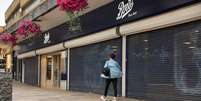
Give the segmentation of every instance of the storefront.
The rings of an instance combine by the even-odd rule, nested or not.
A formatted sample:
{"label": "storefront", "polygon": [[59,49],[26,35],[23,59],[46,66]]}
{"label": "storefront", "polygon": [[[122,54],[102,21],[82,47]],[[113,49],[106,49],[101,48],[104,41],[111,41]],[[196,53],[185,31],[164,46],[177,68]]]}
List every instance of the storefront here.
{"label": "storefront", "polygon": [[[105,82],[104,84],[104,79],[100,78],[100,74],[105,62],[108,58],[108,55],[113,52],[116,52],[114,53],[118,54],[117,59],[120,64],[121,62],[121,38],[116,38],[118,39],[115,39],[98,43],[77,47],[70,49],[70,80],[70,90],[77,91],[91,92],[101,94],[104,92],[104,88]],[[118,94],[121,95],[121,80],[119,80]]]}
{"label": "storefront", "polygon": [[17,66],[15,76],[16,76],[15,79],[22,82],[23,83],[34,86],[39,86],[39,71],[38,73],[39,69],[38,64],[39,64],[38,60],[38,56],[36,56],[34,51],[33,51],[23,54],[17,56],[17,60],[14,60],[17,62],[16,65]]}
{"label": "storefront", "polygon": [[12,57],[13,57],[12,51],[12,47],[9,45],[2,42],[0,44],[0,55],[1,63],[0,67],[2,72],[4,72],[11,73],[13,68],[12,69],[13,65],[13,61]]}
{"label": "storefront", "polygon": [[127,96],[142,99],[147,99],[167,101],[177,100],[180,101],[184,99],[189,100],[197,101],[200,99],[201,89],[201,85],[200,79],[201,81],[200,54],[200,48],[201,28],[201,21],[197,21],[189,23],[168,28],[161,29],[153,31],[142,33],[138,35],[133,35],[127,36],[127,60],[128,58],[127,65],[127,70],[126,74],[127,78],[127,83],[126,87],[127,91]]}
{"label": "storefront", "polygon": [[[20,55],[18,55],[17,67],[18,65],[17,72],[18,70],[17,76],[17,80],[22,81],[20,82],[25,83],[31,85],[38,86],[44,88],[53,88],[66,90],[67,88],[67,74],[66,63],[67,65],[66,51],[54,51],[47,49],[42,49],[40,50],[28,52]],[[46,54],[43,53],[45,52]],[[37,56],[36,54],[37,52]]]}
{"label": "storefront", "polygon": [[40,76],[41,74],[41,87],[44,88],[56,88],[66,90],[67,84],[66,86],[67,82],[67,78],[66,61],[66,53],[64,50],[63,52],[59,52],[47,54],[45,55],[41,55],[41,61],[40,65],[41,69]]}
{"label": "storefront", "polygon": [[22,67],[24,71],[23,70],[24,74],[24,83],[27,84],[35,86],[38,86],[38,57],[36,56],[32,57],[22,59],[22,65],[23,63]]}
{"label": "storefront", "polygon": [[[118,84],[118,95],[139,99],[160,100],[164,101],[177,100],[191,100],[195,101],[201,98],[200,91],[200,59],[199,40],[201,33],[201,14],[201,3],[193,0],[185,0],[176,2],[172,0],[163,1],[159,0],[153,1],[145,0],[141,1],[125,0],[117,0],[92,11],[84,15],[80,16],[82,30],[73,32],[67,30],[66,22],[54,28],[45,31],[43,35],[35,39],[32,44],[26,44],[30,41],[25,41],[18,45],[21,47],[20,54],[18,57],[37,56],[38,61],[37,65],[38,77],[36,76],[39,86],[45,88],[56,88],[74,91],[91,92],[101,94],[103,93],[104,85],[104,80],[100,78],[100,74],[109,53],[115,52],[117,55],[117,60],[122,66],[123,77]],[[22,69],[24,76],[26,76],[26,69]],[[94,18],[98,19],[92,22],[90,22]],[[144,2],[148,2],[145,5]],[[162,5],[159,8],[158,5]]]}

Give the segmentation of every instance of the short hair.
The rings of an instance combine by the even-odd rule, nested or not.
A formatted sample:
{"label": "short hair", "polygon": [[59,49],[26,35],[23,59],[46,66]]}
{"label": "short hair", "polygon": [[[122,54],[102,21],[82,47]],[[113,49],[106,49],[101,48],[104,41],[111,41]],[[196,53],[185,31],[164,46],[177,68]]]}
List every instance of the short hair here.
{"label": "short hair", "polygon": [[109,58],[115,59],[116,57],[117,56],[113,53],[112,52],[109,56],[111,57]]}

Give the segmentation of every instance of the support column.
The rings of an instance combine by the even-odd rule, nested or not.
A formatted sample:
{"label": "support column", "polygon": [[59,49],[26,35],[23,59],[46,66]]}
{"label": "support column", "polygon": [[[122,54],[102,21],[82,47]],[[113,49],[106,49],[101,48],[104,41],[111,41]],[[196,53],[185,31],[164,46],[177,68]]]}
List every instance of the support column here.
{"label": "support column", "polygon": [[122,96],[125,97],[126,95],[126,36],[122,36],[122,74],[123,72],[122,79]]}
{"label": "support column", "polygon": [[38,85],[40,88],[41,84],[41,57],[42,56],[38,55]]}
{"label": "support column", "polygon": [[24,83],[25,73],[25,67],[23,59],[22,61],[22,83]]}
{"label": "support column", "polygon": [[68,62],[67,67],[67,90],[70,90],[70,84],[69,86],[70,82],[70,79],[69,81],[70,77],[70,48],[68,48],[67,53],[67,64]]}

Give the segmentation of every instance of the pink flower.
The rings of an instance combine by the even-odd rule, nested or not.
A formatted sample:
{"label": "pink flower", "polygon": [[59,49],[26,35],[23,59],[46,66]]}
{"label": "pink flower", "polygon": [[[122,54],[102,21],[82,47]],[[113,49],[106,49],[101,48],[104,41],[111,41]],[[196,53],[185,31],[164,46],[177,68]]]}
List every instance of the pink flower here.
{"label": "pink flower", "polygon": [[16,33],[16,36],[19,38],[25,38],[27,35],[26,31],[21,27],[19,28],[18,29]]}
{"label": "pink flower", "polygon": [[84,9],[88,6],[87,0],[57,0],[57,4],[61,10],[69,12],[78,12]]}
{"label": "pink flower", "polygon": [[41,33],[41,30],[39,25],[35,23],[30,20],[26,19],[25,19],[21,21],[18,29],[16,32],[16,36],[19,38],[26,38],[28,36],[34,36]]}
{"label": "pink flower", "polygon": [[8,43],[14,45],[15,44],[17,39],[16,38],[15,36],[9,33],[4,33],[0,35],[0,40],[6,43]]}

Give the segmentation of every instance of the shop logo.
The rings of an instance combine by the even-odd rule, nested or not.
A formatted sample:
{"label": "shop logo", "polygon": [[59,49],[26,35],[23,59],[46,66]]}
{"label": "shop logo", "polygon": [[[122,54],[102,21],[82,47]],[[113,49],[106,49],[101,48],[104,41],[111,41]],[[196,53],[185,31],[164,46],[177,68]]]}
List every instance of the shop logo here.
{"label": "shop logo", "polygon": [[45,33],[44,40],[44,44],[46,44],[51,43],[50,38],[50,33],[48,32],[49,33]]}
{"label": "shop logo", "polygon": [[131,12],[134,7],[134,3],[133,0],[128,0],[128,4],[127,2],[126,5],[124,1],[120,2],[118,6],[119,12],[116,19],[117,20],[124,19],[128,14],[128,18],[129,17],[133,16],[137,14],[137,11],[133,12]]}

